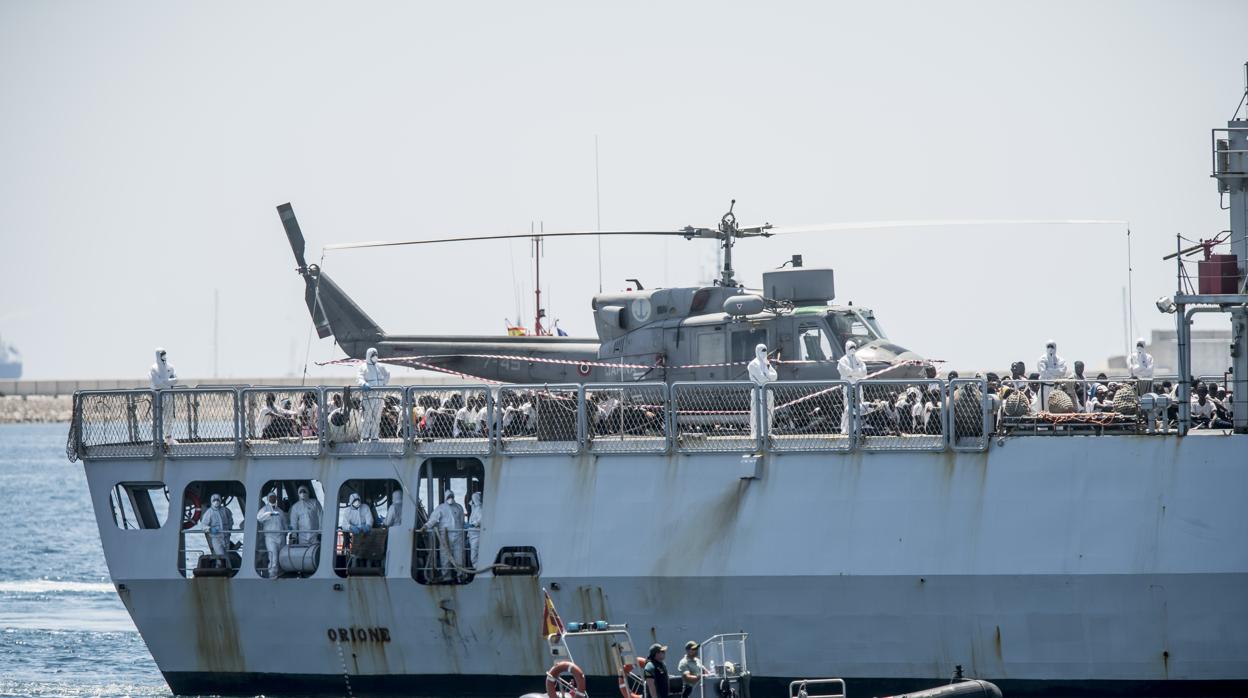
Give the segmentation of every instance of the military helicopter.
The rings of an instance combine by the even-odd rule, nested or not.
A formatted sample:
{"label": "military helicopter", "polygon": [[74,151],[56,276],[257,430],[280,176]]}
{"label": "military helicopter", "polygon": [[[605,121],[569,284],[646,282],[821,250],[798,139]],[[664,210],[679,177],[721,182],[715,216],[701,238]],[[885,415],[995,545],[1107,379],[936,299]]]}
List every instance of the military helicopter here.
{"label": "military helicopter", "polygon": [[[629,291],[596,294],[592,301],[597,337],[398,335],[386,332],[316,265],[306,264],[304,237],[290,203],[277,207],[305,286],[305,300],[319,338],[332,336],[349,357],[361,360],[372,346],[385,361],[492,381],[516,384],[657,381],[744,380],[757,345],[766,344],[781,380],[822,380],[839,378],[837,363],[850,339],[871,373],[883,378],[923,378],[931,366],[918,355],[889,341],[869,307],[834,304],[834,274],[831,268],[804,267],[800,254],[762,277],[762,289],[747,289],[736,280],[732,264],[732,250],[739,238],[769,237],[776,232],[771,224],[742,228],[736,221],[734,200],[715,228],[689,226],[669,231],[585,231],[546,233],[543,237],[627,235],[654,235],[717,240],[724,251],[719,278],[710,286],[645,289],[635,278]],[[523,238],[532,236],[519,234],[412,241],[332,245],[325,249],[358,248]]]}

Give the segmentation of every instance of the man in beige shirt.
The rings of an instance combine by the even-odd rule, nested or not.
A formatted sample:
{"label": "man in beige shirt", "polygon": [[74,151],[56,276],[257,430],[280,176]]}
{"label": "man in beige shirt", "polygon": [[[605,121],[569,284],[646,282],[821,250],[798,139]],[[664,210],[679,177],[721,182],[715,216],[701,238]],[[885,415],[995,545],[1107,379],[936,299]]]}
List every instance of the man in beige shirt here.
{"label": "man in beige shirt", "polygon": [[691,640],[685,644],[685,656],[678,662],[678,671],[682,679],[682,698],[688,698],[705,673],[698,657],[700,647],[697,642]]}

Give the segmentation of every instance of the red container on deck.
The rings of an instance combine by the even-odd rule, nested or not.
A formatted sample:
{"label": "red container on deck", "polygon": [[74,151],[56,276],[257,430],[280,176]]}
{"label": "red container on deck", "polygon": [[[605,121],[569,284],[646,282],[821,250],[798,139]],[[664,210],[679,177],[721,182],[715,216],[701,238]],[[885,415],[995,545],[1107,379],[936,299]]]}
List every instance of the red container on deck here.
{"label": "red container on deck", "polygon": [[1239,274],[1236,255],[1224,254],[1211,254],[1207,260],[1199,261],[1198,266],[1199,281],[1198,286],[1200,294],[1234,294],[1238,292],[1239,280]]}

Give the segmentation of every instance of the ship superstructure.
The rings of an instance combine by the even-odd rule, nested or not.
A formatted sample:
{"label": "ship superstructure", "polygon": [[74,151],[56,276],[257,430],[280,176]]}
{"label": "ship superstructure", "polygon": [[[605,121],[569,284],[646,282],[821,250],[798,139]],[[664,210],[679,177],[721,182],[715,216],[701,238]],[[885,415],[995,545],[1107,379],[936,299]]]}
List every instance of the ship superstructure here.
{"label": "ship superstructure", "polygon": [[[1238,407],[1226,423],[1200,420],[1190,397],[1194,381],[1248,396],[1248,120],[1213,132],[1214,174],[1231,210],[1231,260],[1219,259],[1217,279],[1157,302],[1177,323],[1180,364],[1176,399],[1154,387],[1165,377],[990,383],[986,378],[826,380],[649,382],[383,387],[231,387],[77,393],[68,453],[83,460],[104,551],[116,589],[174,692],[193,694],[519,694],[547,671],[542,587],[570,620],[625,618],[648,641],[676,645],[730,628],[750,632],[754,691],[795,676],[844,676],[870,694],[927,686],[957,664],[1013,694],[1248,695],[1248,508],[1248,411]],[[1193,314],[1215,312],[1231,317],[1233,372],[1212,378],[1190,375],[1188,338]],[[1091,413],[1074,410],[1102,388],[1115,394],[1110,408]],[[614,677],[607,653],[581,663],[590,676]],[[312,281],[308,290],[314,318],[322,299]]]}

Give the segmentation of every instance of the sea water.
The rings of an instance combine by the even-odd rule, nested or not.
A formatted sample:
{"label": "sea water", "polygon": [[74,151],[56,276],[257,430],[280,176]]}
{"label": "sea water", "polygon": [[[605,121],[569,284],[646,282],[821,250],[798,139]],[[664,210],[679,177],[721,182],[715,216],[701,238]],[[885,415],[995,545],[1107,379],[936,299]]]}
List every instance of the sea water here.
{"label": "sea water", "polygon": [[64,453],[68,424],[0,425],[0,696],[169,696],[169,690],[109,580],[81,462],[69,463]]}

